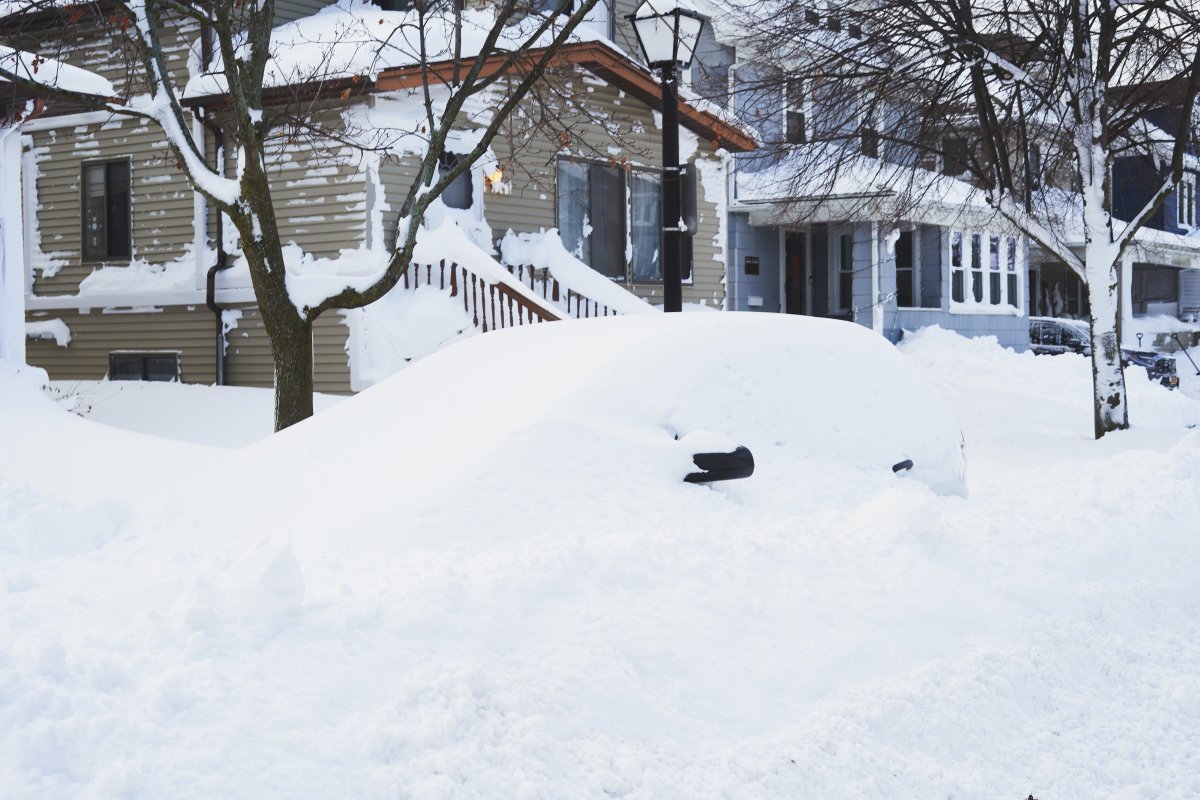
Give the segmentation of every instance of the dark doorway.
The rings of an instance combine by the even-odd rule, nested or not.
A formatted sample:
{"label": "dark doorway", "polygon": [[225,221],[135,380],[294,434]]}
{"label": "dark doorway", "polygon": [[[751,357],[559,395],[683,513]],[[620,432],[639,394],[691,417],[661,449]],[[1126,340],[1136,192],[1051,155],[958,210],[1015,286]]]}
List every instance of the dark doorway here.
{"label": "dark doorway", "polygon": [[808,312],[806,307],[808,278],[807,237],[803,232],[790,231],[785,233],[785,312],[791,314],[804,314]]}

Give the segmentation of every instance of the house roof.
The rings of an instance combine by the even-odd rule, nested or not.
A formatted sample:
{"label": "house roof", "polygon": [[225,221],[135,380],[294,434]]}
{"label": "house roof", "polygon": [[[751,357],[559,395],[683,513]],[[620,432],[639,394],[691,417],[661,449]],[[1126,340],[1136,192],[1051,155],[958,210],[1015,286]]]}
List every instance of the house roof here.
{"label": "house roof", "polygon": [[[605,42],[578,42],[565,45],[556,56],[553,66],[574,65],[582,67],[648,105],[657,107],[661,99],[661,87],[658,79]],[[753,136],[738,123],[704,101],[684,95],[680,98],[679,115],[683,125],[717,146],[736,152],[751,151],[757,146]],[[413,88],[420,86],[426,72],[436,80],[449,79],[454,64],[448,60],[423,68],[418,65],[393,68],[380,72],[375,88],[380,91]],[[493,74],[504,67],[504,59],[494,55],[484,64],[483,75]],[[528,62],[535,61],[542,51],[529,53]]]}
{"label": "house roof", "polygon": [[[354,0],[343,0],[312,15],[275,28],[272,35],[274,53],[265,75],[264,103],[280,102],[301,97],[342,97],[419,87],[426,76],[449,83],[458,51],[459,65],[471,63],[482,49],[495,16],[472,8],[463,12],[457,42],[453,17],[430,15],[418,26],[415,12],[391,12]],[[580,66],[655,108],[662,97],[658,80],[607,39],[582,25],[554,58],[554,66]],[[679,108],[681,124],[719,146],[738,152],[755,148],[753,135],[723,110],[684,92]],[[484,76],[506,68],[519,69],[536,61],[550,42],[552,31],[533,40],[538,45],[512,65],[504,49],[514,50],[530,40],[540,19],[531,17],[515,23],[503,32],[494,49],[502,51],[485,57]],[[184,94],[186,106],[219,107],[228,101],[224,73],[219,69],[191,77]]]}

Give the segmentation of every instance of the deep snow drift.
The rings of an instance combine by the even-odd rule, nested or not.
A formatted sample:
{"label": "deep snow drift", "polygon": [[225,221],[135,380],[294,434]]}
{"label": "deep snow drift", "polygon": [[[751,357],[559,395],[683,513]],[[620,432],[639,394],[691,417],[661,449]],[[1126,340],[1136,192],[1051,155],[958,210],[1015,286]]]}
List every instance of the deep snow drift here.
{"label": "deep snow drift", "polygon": [[[901,356],[940,390],[966,433],[971,497],[936,497],[918,482],[814,457],[792,434],[814,420],[852,440],[860,426],[851,409],[816,411],[807,399],[830,375],[806,370],[803,349],[788,350],[787,318],[717,314],[644,318],[574,354],[587,368],[572,368],[554,346],[616,321],[566,322],[483,336],[455,345],[295,429],[241,451],[221,451],[117,431],[67,415],[4,373],[0,393],[6,455],[0,479],[0,521],[7,532],[45,492],[69,499],[102,481],[124,513],[105,537],[51,553],[0,536],[0,798],[416,797],[1188,797],[1200,794],[1200,698],[1196,520],[1200,518],[1200,403],[1130,376],[1133,430],[1091,443],[1087,361],[1011,354],[990,343],[927,330],[902,347]],[[750,480],[709,488],[680,484],[671,435],[699,425],[752,445],[762,467]],[[909,396],[879,380],[869,400],[904,417]],[[638,352],[662,338],[676,360],[668,374]],[[866,351],[849,333],[840,343],[871,389]],[[437,372],[456,392],[435,398],[407,392]],[[540,374],[521,365],[539,355],[554,367]],[[688,336],[675,339],[665,326],[687,322]]]}

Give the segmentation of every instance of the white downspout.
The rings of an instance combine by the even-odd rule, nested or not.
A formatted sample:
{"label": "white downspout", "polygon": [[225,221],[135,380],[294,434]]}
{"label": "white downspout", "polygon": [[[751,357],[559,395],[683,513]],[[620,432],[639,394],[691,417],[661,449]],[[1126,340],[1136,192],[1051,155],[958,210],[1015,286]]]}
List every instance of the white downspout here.
{"label": "white downspout", "polygon": [[0,173],[0,358],[19,363],[25,362],[25,318],[24,297],[26,288],[25,271],[25,249],[23,239],[22,149],[19,128],[14,126],[0,130],[0,163],[7,165]]}

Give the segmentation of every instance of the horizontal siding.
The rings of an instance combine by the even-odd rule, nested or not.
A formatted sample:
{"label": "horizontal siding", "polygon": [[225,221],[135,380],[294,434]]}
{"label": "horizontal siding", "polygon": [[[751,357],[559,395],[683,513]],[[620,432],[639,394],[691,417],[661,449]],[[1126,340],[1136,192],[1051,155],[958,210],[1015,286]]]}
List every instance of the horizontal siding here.
{"label": "horizontal siding", "polygon": [[[225,371],[226,384],[269,388],[274,385],[274,365],[269,342],[258,308],[242,306],[242,316],[234,329],[228,332]],[[350,394],[350,376],[346,349],[348,330],[341,314],[330,313],[320,316],[314,326],[314,391],[338,394]]]}
{"label": "horizontal siding", "polygon": [[[361,151],[323,138],[307,137],[289,137],[285,131],[279,131],[268,142],[266,155],[276,216],[282,241],[295,243],[314,256],[324,258],[337,257],[341,249],[355,249],[363,243],[366,231],[367,179]],[[331,131],[343,129],[341,106],[323,111],[314,117],[313,124]]]}
{"label": "horizontal siding", "polygon": [[[105,29],[108,24],[106,18],[97,19],[92,6],[73,6],[72,10],[88,11],[81,18],[67,21],[60,27],[31,31],[18,35],[11,43],[20,48],[97,73],[110,81],[120,97],[148,92],[145,83],[130,82],[144,74],[135,52],[128,44],[129,37]],[[200,40],[200,25],[197,20],[181,18],[177,20],[166,20],[160,40],[168,69],[179,88],[185,86],[189,77],[187,65],[192,45]],[[100,15],[112,14],[107,6],[101,5]]]}
{"label": "horizontal siding", "polygon": [[60,347],[52,340],[27,340],[27,363],[46,369],[52,380],[100,380],[107,375],[109,353],[116,350],[180,351],[181,357],[182,381],[196,383],[212,383],[215,379],[215,317],[205,306],[164,307],[156,312],[108,313],[97,309],[87,313],[66,310],[27,313],[27,321],[40,321],[59,318],[70,328],[71,340],[67,347]]}
{"label": "horizontal siding", "polygon": [[[32,136],[32,152],[37,165],[36,192],[38,228],[31,237],[32,263],[35,272],[34,293],[40,295],[76,294],[81,281],[99,266],[127,266],[127,260],[107,264],[81,261],[81,172],[84,162],[131,158],[131,204],[134,257],[157,265],[182,257],[193,238],[193,192],[185,174],[179,169],[165,144],[158,128],[143,121],[115,120],[109,123],[35,132]],[[50,278],[44,273],[57,270]]]}
{"label": "horizontal siding", "polygon": [[[534,112],[515,116],[510,126],[493,144],[499,162],[505,165],[510,194],[485,194],[487,219],[498,239],[508,230],[529,233],[556,226],[556,158],[562,156],[627,163],[634,166],[661,167],[661,130],[655,126],[650,107],[616,89],[587,78],[576,78],[575,89],[587,94],[590,113],[577,124],[567,124],[570,134],[559,138],[527,122]],[[718,181],[710,197],[702,179],[698,181],[698,230],[693,241],[694,281],[684,286],[684,301],[721,306],[724,300],[725,248],[719,210],[724,205],[724,181]],[[626,284],[626,288],[645,298],[661,303],[661,284]],[[702,140],[697,143],[695,158],[712,159],[712,147]],[[681,150],[686,151],[686,138],[693,134],[682,130]]]}
{"label": "horizontal siding", "polygon": [[330,4],[322,0],[277,0],[275,7],[275,24],[278,25],[311,15]]}

